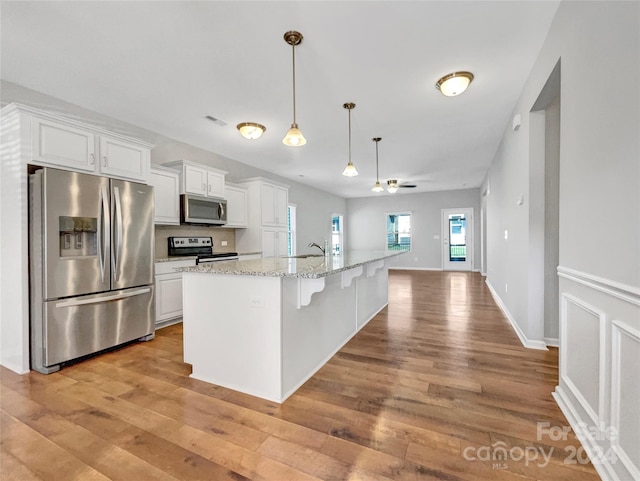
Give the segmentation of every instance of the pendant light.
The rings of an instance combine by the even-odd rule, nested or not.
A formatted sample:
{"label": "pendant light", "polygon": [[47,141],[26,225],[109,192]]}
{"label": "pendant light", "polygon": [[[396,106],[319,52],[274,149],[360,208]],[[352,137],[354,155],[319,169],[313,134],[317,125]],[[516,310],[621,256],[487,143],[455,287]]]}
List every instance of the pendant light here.
{"label": "pendant light", "polygon": [[295,46],[300,44],[303,39],[302,33],[295,31],[289,31],[284,34],[284,39],[286,43],[292,46],[293,84],[293,122],[289,130],[283,140],[283,144],[290,146],[302,146],[306,144],[306,140],[299,129],[296,120],[296,107],[295,84]]}
{"label": "pendant light", "polygon": [[379,192],[383,192],[384,189],[380,183],[379,178],[379,172],[378,151],[378,142],[382,139],[378,137],[374,138],[371,139],[375,142],[376,148],[376,182],[373,188],[372,187],[372,191],[377,193]]}
{"label": "pendant light", "polygon": [[393,193],[397,192],[398,188],[398,183],[396,179],[392,179],[387,181],[387,186],[388,184],[387,190],[389,193]]}
{"label": "pendant light", "polygon": [[351,160],[351,110],[355,108],[355,104],[351,102],[344,103],[342,107],[348,110],[348,163],[342,174],[343,175],[349,177],[357,176],[358,174],[356,169]]}

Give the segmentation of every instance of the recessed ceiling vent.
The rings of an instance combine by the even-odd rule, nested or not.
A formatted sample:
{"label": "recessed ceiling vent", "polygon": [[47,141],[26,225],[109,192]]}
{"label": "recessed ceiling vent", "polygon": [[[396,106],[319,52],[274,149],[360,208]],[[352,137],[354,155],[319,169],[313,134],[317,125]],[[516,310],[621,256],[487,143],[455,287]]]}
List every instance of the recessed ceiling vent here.
{"label": "recessed ceiling vent", "polygon": [[227,124],[227,123],[221,120],[210,115],[205,115],[204,118],[219,126],[226,126]]}

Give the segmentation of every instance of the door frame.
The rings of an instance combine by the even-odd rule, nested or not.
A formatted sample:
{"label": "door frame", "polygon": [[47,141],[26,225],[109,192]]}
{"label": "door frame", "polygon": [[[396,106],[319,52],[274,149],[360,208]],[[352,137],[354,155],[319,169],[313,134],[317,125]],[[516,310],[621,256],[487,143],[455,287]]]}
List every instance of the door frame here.
{"label": "door frame", "polygon": [[[474,209],[471,207],[457,208],[453,209],[449,208],[441,210],[441,238],[442,242],[441,247],[442,270],[449,271],[473,271],[474,251]],[[448,219],[450,214],[460,213],[465,215],[466,225],[466,233],[465,244],[467,248],[467,252],[466,261],[462,263],[458,262],[453,263],[449,261],[448,253],[449,239]]]}

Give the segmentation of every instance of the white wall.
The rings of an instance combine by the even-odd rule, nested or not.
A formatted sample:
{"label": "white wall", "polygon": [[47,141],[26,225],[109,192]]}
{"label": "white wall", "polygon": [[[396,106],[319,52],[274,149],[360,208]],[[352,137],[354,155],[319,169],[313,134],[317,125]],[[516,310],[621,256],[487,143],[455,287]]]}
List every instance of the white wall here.
{"label": "white wall", "polygon": [[[473,247],[474,251],[473,270],[480,270],[480,189],[465,189],[452,191],[411,194],[394,194],[382,193],[378,196],[347,200],[348,216],[345,222],[345,226],[348,237],[347,249],[360,250],[386,250],[386,213],[395,212],[411,212],[412,247],[411,252],[398,257],[394,264],[395,268],[442,269],[442,248],[441,215],[442,209],[472,207],[474,211]],[[439,235],[440,239],[434,239],[434,235]]]}
{"label": "white wall", "polygon": [[[561,65],[560,126],[559,255],[560,380],[554,396],[583,443],[603,479],[640,479],[640,377],[637,373],[640,355],[640,2],[588,2],[565,1],[561,3],[547,38],[513,113],[522,114],[522,126],[513,132],[510,121],[486,180],[491,189],[487,198],[488,282],[525,341],[543,342],[544,320],[532,318],[530,309],[536,293],[529,288],[530,274],[535,267],[528,261],[533,257],[530,230],[536,226],[536,219],[530,217],[530,175],[541,166],[532,165],[536,148],[530,136],[538,119],[530,111],[558,61]],[[596,457],[597,447],[608,457],[603,460]],[[525,203],[520,207],[515,201],[521,193]]]}

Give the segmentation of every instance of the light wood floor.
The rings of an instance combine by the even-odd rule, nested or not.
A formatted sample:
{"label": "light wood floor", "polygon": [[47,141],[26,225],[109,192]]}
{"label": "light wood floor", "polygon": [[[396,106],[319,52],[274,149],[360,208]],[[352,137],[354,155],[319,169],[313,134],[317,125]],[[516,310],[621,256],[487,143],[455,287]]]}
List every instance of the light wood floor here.
{"label": "light wood floor", "polygon": [[[586,480],[599,479],[591,465],[579,462],[585,457],[574,436],[556,442],[547,435],[538,436],[537,422],[560,427],[569,426],[551,396],[558,377],[556,349],[545,352],[524,349],[494,302],[480,274],[407,271],[390,272],[390,304],[282,406],[188,378],[190,367],[182,362],[181,325],[161,329],[152,342],[134,344],[66,368],[49,376],[33,373],[21,376],[1,369],[1,451],[0,480],[56,480],[268,480],[272,481],[337,480]],[[491,460],[491,449],[504,448],[508,458]],[[544,467],[541,448],[551,459]]]}

